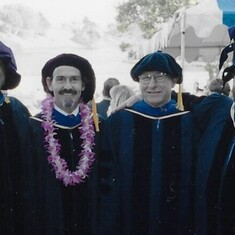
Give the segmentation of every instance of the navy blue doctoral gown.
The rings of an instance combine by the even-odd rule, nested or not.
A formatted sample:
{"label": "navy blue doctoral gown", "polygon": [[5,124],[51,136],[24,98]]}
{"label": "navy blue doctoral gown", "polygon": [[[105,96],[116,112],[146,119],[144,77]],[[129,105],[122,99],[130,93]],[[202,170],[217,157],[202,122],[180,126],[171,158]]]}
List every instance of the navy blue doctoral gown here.
{"label": "navy blue doctoral gown", "polygon": [[[232,234],[228,232],[230,228],[228,225],[231,218],[227,212],[227,216],[221,208],[220,196],[221,180],[224,180],[223,173],[223,168],[226,163],[226,158],[230,143],[232,139],[232,134],[234,130],[230,116],[230,108],[232,104],[232,100],[228,97],[217,93],[213,93],[207,97],[199,104],[194,107],[195,134],[196,138],[197,152],[196,150],[197,157],[195,163],[195,228],[196,234],[203,235]],[[228,203],[231,203],[231,200],[227,200]],[[229,205],[232,208],[233,203]],[[220,229],[222,225],[223,229],[221,231]],[[223,215],[221,218],[221,212]]]}
{"label": "navy blue doctoral gown", "polygon": [[162,108],[152,108],[143,101],[139,101],[130,109],[122,110],[112,115],[107,119],[104,133],[103,152],[102,156],[106,162],[103,167],[103,172],[112,172],[110,179],[104,176],[103,185],[100,189],[107,193],[101,199],[101,211],[100,234],[141,235],[171,234],[178,235],[184,235],[193,234],[192,227],[193,216],[192,205],[192,126],[192,118],[190,112],[179,112],[175,107],[175,102],[171,101]]}
{"label": "navy blue doctoral gown", "polygon": [[28,119],[30,114],[26,107],[18,100],[13,97],[9,97],[4,100],[3,96],[0,92],[0,172],[0,234],[14,235],[23,234],[30,234],[29,229],[29,220],[33,211],[30,203],[31,197],[30,192],[31,172],[29,139],[29,126]]}
{"label": "navy blue doctoral gown", "polygon": [[104,98],[101,102],[97,103],[97,113],[104,119],[108,118],[107,117],[107,112],[110,105],[110,99],[106,99]]}

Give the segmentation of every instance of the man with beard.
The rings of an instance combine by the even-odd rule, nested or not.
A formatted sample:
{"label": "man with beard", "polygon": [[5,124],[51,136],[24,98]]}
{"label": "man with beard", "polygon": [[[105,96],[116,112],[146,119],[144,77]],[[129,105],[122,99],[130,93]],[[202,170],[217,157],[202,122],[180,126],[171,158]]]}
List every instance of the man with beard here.
{"label": "man with beard", "polygon": [[5,95],[4,93],[0,91],[0,162],[1,160],[0,169],[0,234],[16,235],[19,234],[29,234],[25,226],[25,222],[29,219],[27,211],[29,200],[26,200],[26,188],[30,179],[27,168],[30,164],[29,157],[29,129],[28,120],[29,114],[28,110],[20,101],[13,97],[7,97],[6,92],[8,90],[13,89],[19,85],[21,79],[21,75],[17,73],[17,69],[15,59],[12,50],[0,41],[0,89],[5,90]]}
{"label": "man with beard", "polygon": [[42,70],[42,83],[48,97],[42,103],[42,112],[34,117],[30,120],[32,135],[34,168],[35,200],[35,210],[34,227],[32,234],[62,235],[67,234],[71,235],[76,234],[90,235],[96,233],[96,175],[95,146],[99,146],[96,140],[91,110],[87,104],[93,97],[95,86],[95,74],[89,62],[84,58],[74,54],[60,54],[47,62]]}

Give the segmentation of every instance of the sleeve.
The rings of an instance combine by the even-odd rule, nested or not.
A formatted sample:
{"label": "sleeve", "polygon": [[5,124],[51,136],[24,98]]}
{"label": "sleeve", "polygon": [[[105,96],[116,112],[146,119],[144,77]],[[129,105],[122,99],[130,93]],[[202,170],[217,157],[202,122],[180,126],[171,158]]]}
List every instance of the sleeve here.
{"label": "sleeve", "polygon": [[[206,96],[199,96],[193,95],[189,93],[184,92],[182,95],[183,99],[183,104],[186,111],[190,111],[194,110],[196,106],[202,102]],[[172,91],[172,99],[177,100],[177,93],[174,91]]]}
{"label": "sleeve", "polygon": [[120,227],[117,221],[120,221],[118,208],[120,208],[118,187],[117,168],[117,161],[115,157],[116,153],[114,147],[115,143],[114,139],[117,140],[116,138],[115,131],[112,127],[112,122],[111,124],[110,119],[105,123],[101,141],[101,153],[99,167],[99,216],[98,214],[99,220],[99,235],[121,235],[120,230],[119,232]]}
{"label": "sleeve", "polygon": [[33,199],[33,165],[32,158],[33,154],[32,153],[29,121],[30,113],[24,104],[23,104],[17,99],[13,97],[10,97],[10,103],[11,107],[14,117],[14,121],[20,138],[19,138],[21,149],[20,160],[19,158],[18,166],[21,170],[21,176],[19,180],[21,181],[22,197],[22,212],[23,212],[22,216],[25,224],[23,233],[27,234],[31,233],[32,220],[34,212]]}
{"label": "sleeve", "polygon": [[230,114],[233,124],[234,128],[235,126],[235,115],[234,111],[235,111],[234,107],[235,103],[233,101],[233,103],[230,110]]}

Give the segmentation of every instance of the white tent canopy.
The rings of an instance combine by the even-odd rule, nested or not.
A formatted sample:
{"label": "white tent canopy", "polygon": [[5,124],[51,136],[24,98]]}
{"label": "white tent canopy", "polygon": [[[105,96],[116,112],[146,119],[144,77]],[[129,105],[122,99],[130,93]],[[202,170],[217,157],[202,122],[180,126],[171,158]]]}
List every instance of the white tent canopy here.
{"label": "white tent canopy", "polygon": [[[185,60],[189,62],[200,60],[208,62],[212,62],[218,59],[219,56],[222,49],[230,43],[230,40],[228,34],[228,27],[223,22],[223,13],[219,8],[216,0],[206,0],[190,8],[183,8],[177,11],[174,15],[167,23],[163,24],[162,29],[155,34],[152,39],[145,42],[140,49],[142,54],[146,54],[158,50],[164,51],[175,57],[181,56],[182,63],[182,67]],[[235,0],[230,9],[235,15]]]}

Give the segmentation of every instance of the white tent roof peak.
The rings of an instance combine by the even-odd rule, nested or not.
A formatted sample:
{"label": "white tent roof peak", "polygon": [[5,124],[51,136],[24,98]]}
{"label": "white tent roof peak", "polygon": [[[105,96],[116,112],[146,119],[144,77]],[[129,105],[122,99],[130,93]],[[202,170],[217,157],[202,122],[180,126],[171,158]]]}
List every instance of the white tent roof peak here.
{"label": "white tent roof peak", "polygon": [[[206,0],[188,8],[182,8],[175,12],[174,16],[170,18],[167,22],[162,25],[162,30],[158,31],[152,38],[144,43],[141,48],[143,55],[157,50],[161,50],[170,54],[175,57],[181,56],[181,59],[190,62],[201,59],[207,62],[215,61],[217,57],[219,57],[221,50],[230,43],[228,32],[228,27],[223,22],[223,13],[219,8],[216,0]],[[233,4],[231,9],[234,9],[234,15],[235,13],[235,8]]]}

